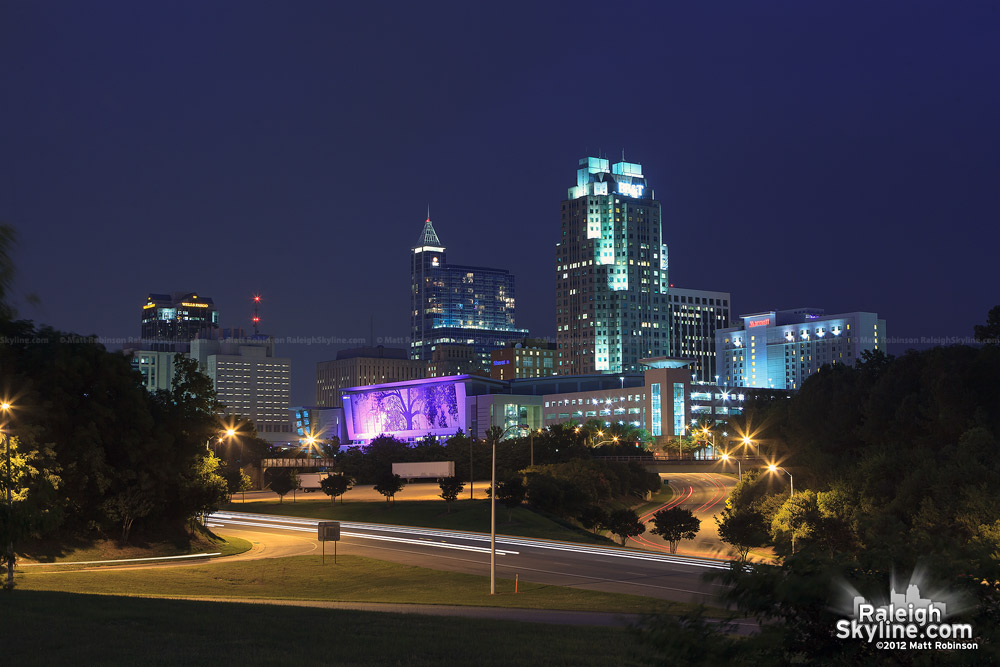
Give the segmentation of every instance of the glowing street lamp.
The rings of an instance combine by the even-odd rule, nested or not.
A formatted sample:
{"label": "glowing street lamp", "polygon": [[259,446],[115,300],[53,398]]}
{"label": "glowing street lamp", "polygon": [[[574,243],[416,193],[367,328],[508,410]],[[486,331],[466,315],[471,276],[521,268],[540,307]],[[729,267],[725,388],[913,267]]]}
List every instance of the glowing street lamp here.
{"label": "glowing street lamp", "polygon": [[790,497],[794,497],[794,487],[792,475],[785,469],[780,467],[773,464],[767,466],[768,471],[773,472],[781,471],[788,475],[790,480]]}
{"label": "glowing street lamp", "polygon": [[7,481],[6,486],[7,519],[8,527],[7,566],[7,578],[5,586],[8,590],[12,590],[14,586],[13,565],[14,561],[13,538],[13,532],[11,528],[13,520],[11,491],[12,483],[10,446],[10,438],[6,424],[7,418],[12,406],[8,401],[4,401],[0,404],[3,420],[3,432],[5,444],[6,472]]}
{"label": "glowing street lamp", "polygon": [[513,425],[508,427],[497,437],[490,437],[492,444],[492,472],[491,476],[492,482],[490,493],[491,503],[490,560],[490,594],[495,596],[496,590],[495,578],[496,564],[495,535],[496,499],[496,449],[497,441],[503,439],[511,429],[520,429],[521,425]]}
{"label": "glowing street lamp", "polygon": [[722,461],[729,462],[727,461],[733,460],[737,463],[739,472],[739,480],[742,481],[742,474],[741,463],[739,459],[731,457],[728,453],[723,453],[720,457]]}

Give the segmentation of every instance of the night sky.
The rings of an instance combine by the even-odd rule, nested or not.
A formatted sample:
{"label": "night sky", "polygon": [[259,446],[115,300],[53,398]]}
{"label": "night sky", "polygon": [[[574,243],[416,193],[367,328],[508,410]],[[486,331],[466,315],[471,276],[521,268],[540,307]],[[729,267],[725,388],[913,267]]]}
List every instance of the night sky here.
{"label": "night sky", "polygon": [[67,2],[8,0],[0,10],[0,219],[19,229],[17,293],[37,293],[41,305],[19,302],[20,315],[67,330],[114,339],[139,336],[140,306],[149,292],[192,291],[214,298],[225,326],[249,326],[252,293],[263,295],[262,330],[277,336],[330,338],[343,344],[283,344],[277,352],[293,359],[293,405],[314,402],[315,364],[368,333],[403,347],[409,332],[409,250],[422,228],[427,205],[451,262],[511,268],[517,276],[518,323],[540,336],[554,336],[553,265],[561,202],[574,181],[577,158],[598,153],[640,163],[663,208],[663,233],[670,250],[670,281],[679,287],[732,291],[734,314],[802,306],[874,311],[886,319],[891,353],[922,345],[892,340],[967,336],[996,303],[1000,200],[1000,5],[994,2],[800,2],[502,3],[190,2]]}

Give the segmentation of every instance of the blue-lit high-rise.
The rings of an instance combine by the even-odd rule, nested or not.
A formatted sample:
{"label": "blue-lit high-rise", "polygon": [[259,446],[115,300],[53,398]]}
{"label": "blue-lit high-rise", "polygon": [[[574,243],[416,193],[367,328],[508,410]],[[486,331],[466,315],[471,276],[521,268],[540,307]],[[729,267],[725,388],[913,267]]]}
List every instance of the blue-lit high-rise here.
{"label": "blue-lit high-rise", "polygon": [[472,346],[484,369],[488,365],[491,351],[504,348],[507,342],[524,338],[528,332],[515,326],[515,278],[508,270],[459,265],[447,265],[445,249],[428,217],[411,254],[411,358],[430,362],[435,347],[444,344],[463,344]]}
{"label": "blue-lit high-rise", "polygon": [[561,240],[556,244],[555,279],[557,345],[560,358],[559,375],[636,371],[641,370],[640,359],[665,356],[670,353],[668,306],[667,247],[662,242],[660,205],[648,186],[640,164],[622,161],[611,165],[606,158],[585,157],[579,161],[576,182],[561,205]]}

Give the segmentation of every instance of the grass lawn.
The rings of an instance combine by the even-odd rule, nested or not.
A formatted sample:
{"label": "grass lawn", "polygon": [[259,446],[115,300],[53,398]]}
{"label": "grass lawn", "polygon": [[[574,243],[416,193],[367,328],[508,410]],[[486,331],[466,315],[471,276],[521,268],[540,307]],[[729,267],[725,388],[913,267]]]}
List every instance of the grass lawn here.
{"label": "grass lawn", "polygon": [[[345,521],[378,523],[480,532],[490,532],[490,504],[488,500],[461,500],[453,502],[450,514],[442,501],[398,501],[392,504],[383,501],[331,503],[325,496],[320,499],[277,502],[233,503],[225,506],[225,510]],[[570,524],[523,507],[514,508],[509,522],[507,508],[497,504],[497,533],[523,537],[561,540],[592,544],[611,545],[611,540],[593,534]]]}
{"label": "grass lawn", "polygon": [[252,547],[251,543],[240,538],[221,538],[199,527],[191,530],[177,530],[170,533],[147,536],[136,536],[127,547],[112,539],[90,540],[74,539],[58,542],[53,540],[24,542],[17,545],[18,563],[56,563],[160,557],[202,553],[219,553],[223,556],[233,555],[247,551]]}
{"label": "grass lawn", "polygon": [[473,665],[485,667],[508,665],[572,665],[587,666],[651,664],[650,655],[625,628],[563,626],[478,619],[448,618],[386,613],[88,595],[17,590],[0,597],[0,627],[4,628],[3,651],[6,664],[87,665],[206,665],[307,664],[420,666],[429,665]]}
{"label": "grass lawn", "polygon": [[335,601],[433,604],[640,613],[683,609],[687,606],[651,598],[524,582],[520,582],[515,595],[513,579],[497,579],[497,596],[489,595],[488,577],[409,566],[352,555],[340,555],[335,566],[329,553],[323,566],[319,555],[256,560],[220,561],[180,567],[159,567],[139,569],[104,568],[90,571],[18,570],[15,577],[18,589],[100,594],[176,597],[218,597],[242,599],[328,600]]}

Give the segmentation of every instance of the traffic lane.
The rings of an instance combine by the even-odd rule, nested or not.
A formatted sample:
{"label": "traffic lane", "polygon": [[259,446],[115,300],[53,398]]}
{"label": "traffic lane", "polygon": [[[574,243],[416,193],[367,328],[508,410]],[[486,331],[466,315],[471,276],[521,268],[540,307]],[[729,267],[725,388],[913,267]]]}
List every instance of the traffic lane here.
{"label": "traffic lane", "polygon": [[[683,541],[679,544],[677,553],[687,555],[710,558],[727,559],[731,557],[731,548],[719,539],[715,516],[725,508],[725,501],[735,484],[735,479],[727,476],[713,473],[662,473],[661,478],[674,490],[674,496],[671,501],[640,518],[649,525],[653,514],[661,508],[680,507],[689,509],[701,522],[699,531],[695,539]],[[631,541],[635,546],[661,552],[669,552],[669,544],[662,538],[647,532]]]}
{"label": "traffic lane", "polygon": [[[497,540],[497,576],[543,584],[585,588],[610,592],[637,594],[680,601],[708,602],[722,590],[721,586],[701,579],[706,567],[670,561],[670,556],[626,550],[499,536]],[[350,553],[417,566],[482,575],[489,573],[489,535],[368,524],[362,529],[356,524],[342,523],[342,546],[348,546]],[[212,517],[211,523],[220,524],[225,533],[262,535],[258,539],[266,544],[267,536],[289,531],[316,533],[315,520],[276,517],[273,523],[257,515],[253,517]],[[725,568],[725,564],[707,562],[708,567]]]}

